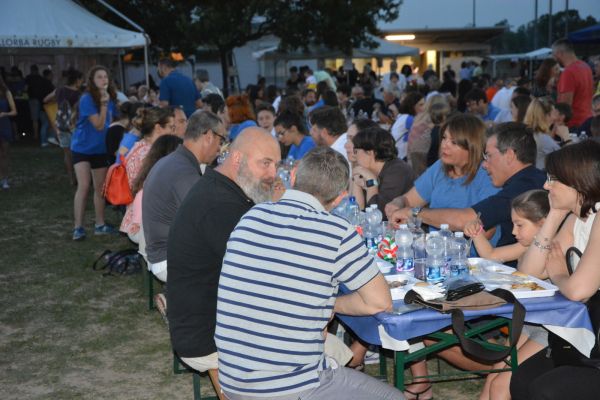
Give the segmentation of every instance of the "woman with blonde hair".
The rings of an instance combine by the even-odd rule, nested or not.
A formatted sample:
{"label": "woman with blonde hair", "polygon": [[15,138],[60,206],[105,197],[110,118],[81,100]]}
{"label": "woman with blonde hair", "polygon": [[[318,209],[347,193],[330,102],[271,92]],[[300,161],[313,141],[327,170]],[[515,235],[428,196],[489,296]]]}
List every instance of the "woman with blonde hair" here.
{"label": "woman with blonde hair", "polygon": [[408,162],[411,165],[416,176],[418,176],[426,170],[427,164],[428,153],[431,146],[431,132],[435,125],[432,121],[431,115],[432,107],[438,104],[448,104],[445,96],[440,94],[431,96],[426,100],[424,112],[417,114],[408,136],[408,144],[407,148],[408,154]]}
{"label": "woman with blonde hair", "polygon": [[[528,107],[523,121],[534,133],[534,137],[537,147],[536,168],[540,169],[544,169],[545,160],[547,155],[559,149],[559,144],[551,137],[551,127],[553,119],[553,104],[546,98],[533,98]],[[567,138],[560,138],[564,140],[569,139],[567,131]]]}

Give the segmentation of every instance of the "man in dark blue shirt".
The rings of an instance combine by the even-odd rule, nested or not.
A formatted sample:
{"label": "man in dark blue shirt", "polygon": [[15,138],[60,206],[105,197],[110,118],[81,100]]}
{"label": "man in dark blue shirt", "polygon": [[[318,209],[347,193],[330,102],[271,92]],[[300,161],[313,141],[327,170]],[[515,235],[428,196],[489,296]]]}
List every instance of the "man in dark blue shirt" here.
{"label": "man in dark blue shirt", "polygon": [[160,60],[158,66],[158,72],[162,79],[159,87],[160,91],[159,98],[161,107],[172,106],[182,106],[188,119],[194,111],[202,106],[200,95],[193,81],[176,70],[176,63],[168,58]]}
{"label": "man in dark blue shirt", "polygon": [[[475,220],[479,212],[483,227],[487,230],[499,225],[501,230],[501,236],[498,242],[497,247],[516,242],[512,232],[513,226],[511,218],[511,203],[514,198],[525,191],[542,188],[546,177],[544,173],[534,167],[536,156],[536,144],[532,133],[524,124],[512,122],[495,125],[491,135],[487,141],[483,165],[487,171],[494,185],[502,188],[499,192],[483,200],[469,208],[458,209],[444,208],[423,208],[418,214],[423,223],[437,227],[446,222],[452,231],[462,231],[466,223]],[[393,221],[397,223],[403,221]]]}

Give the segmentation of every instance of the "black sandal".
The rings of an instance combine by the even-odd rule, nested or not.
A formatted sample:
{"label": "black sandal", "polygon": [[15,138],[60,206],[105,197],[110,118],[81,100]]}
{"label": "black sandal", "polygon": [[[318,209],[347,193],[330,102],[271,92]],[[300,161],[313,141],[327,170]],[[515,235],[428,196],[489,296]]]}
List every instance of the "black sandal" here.
{"label": "black sandal", "polygon": [[[433,400],[433,393],[431,397],[425,398],[421,398],[420,396],[432,389],[432,385],[429,385],[427,388],[419,392],[413,392],[407,389],[404,390],[404,394],[406,399],[409,400]],[[411,395],[415,397],[410,397],[405,394],[407,393]]]}

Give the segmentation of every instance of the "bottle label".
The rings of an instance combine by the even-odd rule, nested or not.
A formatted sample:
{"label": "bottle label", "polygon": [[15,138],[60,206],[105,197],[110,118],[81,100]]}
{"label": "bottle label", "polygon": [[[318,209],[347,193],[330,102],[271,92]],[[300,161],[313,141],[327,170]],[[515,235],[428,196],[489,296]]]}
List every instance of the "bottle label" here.
{"label": "bottle label", "polygon": [[429,282],[438,282],[442,280],[441,270],[441,266],[439,265],[431,265],[427,267],[426,280]]}
{"label": "bottle label", "polygon": [[396,264],[396,268],[397,272],[410,272],[414,271],[414,259],[412,258],[398,258]]}

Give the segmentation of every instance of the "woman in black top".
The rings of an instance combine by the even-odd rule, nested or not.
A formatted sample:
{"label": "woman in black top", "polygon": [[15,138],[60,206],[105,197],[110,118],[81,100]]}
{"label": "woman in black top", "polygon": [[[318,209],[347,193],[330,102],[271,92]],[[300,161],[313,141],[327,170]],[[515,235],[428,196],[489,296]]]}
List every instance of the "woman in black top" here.
{"label": "woman in black top", "polygon": [[411,167],[405,162],[397,157],[397,151],[393,138],[390,133],[379,127],[373,127],[359,131],[352,140],[354,147],[357,165],[352,172],[352,193],[356,198],[359,205],[363,208],[372,204],[376,204],[383,214],[386,204],[394,198],[408,191],[413,186],[414,176]]}

